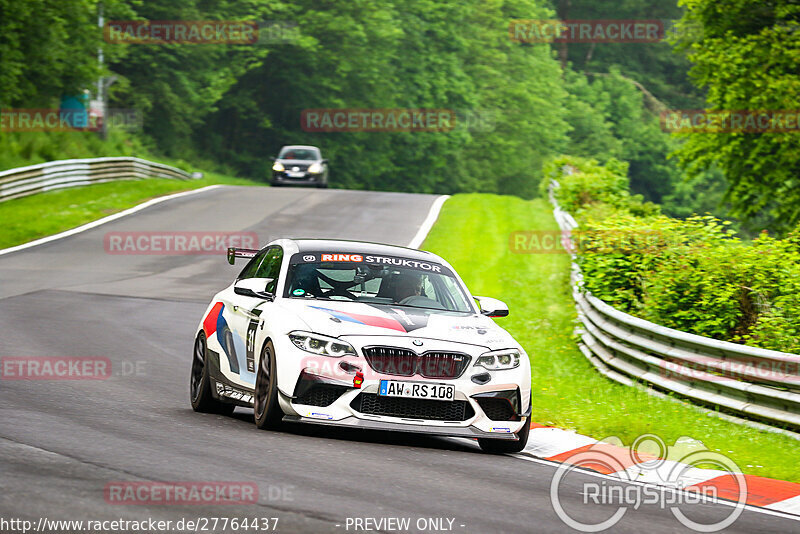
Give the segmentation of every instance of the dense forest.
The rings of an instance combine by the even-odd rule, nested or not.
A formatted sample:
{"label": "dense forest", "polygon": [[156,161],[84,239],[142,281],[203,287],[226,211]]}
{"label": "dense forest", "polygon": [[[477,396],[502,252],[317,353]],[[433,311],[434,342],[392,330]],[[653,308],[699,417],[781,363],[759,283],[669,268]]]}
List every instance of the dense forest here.
{"label": "dense forest", "polygon": [[[272,157],[281,145],[298,143],[319,145],[331,162],[332,182],[336,187],[442,193],[473,191],[535,196],[545,162],[561,154],[607,161],[611,158],[626,161],[632,190],[663,206],[664,212],[678,217],[707,212],[740,220],[743,229],[787,231],[800,221],[800,142],[796,131],[668,133],[659,120],[665,110],[796,110],[800,101],[800,5],[791,0],[680,0],[680,4],[653,0],[328,0],[324,1],[226,0],[0,0],[0,105],[3,109],[57,107],[65,95],[95,94],[99,78],[110,80],[108,106],[139,111],[144,125],[134,141],[154,154],[223,166],[242,176],[266,179]],[[253,42],[144,44],[114,42],[97,22],[100,12],[106,21],[247,21],[269,31]],[[300,122],[305,109],[450,109],[459,119],[455,128],[438,131],[344,132],[305,131]],[[666,30],[658,42],[528,42],[510,37],[512,20],[660,20]],[[25,133],[0,132],[3,151],[26,146]]]}

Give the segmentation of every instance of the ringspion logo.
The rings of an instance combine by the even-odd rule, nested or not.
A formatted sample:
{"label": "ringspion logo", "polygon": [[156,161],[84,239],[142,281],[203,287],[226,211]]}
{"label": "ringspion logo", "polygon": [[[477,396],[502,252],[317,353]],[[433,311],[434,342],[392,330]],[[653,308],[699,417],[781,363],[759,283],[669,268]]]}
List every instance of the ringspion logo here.
{"label": "ringspion logo", "polygon": [[[747,480],[736,463],[725,455],[709,449],[702,443],[685,436],[680,438],[671,446],[667,446],[663,439],[653,434],[645,434],[636,438],[629,449],[622,448],[622,440],[613,436],[566,454],[559,460],[564,462],[556,472],[551,482],[550,490],[551,504],[558,517],[573,530],[580,532],[602,532],[614,528],[630,510],[636,510],[645,505],[666,510],[686,529],[697,532],[711,533],[729,527],[741,514],[747,501]],[[691,518],[687,506],[702,504],[720,497],[735,502],[727,509],[728,513],[699,518]],[[585,469],[609,475],[614,478],[586,479]],[[573,497],[576,493],[582,497],[582,502],[576,503]],[[715,479],[726,481],[718,489]],[[707,476],[701,475],[705,468]]]}

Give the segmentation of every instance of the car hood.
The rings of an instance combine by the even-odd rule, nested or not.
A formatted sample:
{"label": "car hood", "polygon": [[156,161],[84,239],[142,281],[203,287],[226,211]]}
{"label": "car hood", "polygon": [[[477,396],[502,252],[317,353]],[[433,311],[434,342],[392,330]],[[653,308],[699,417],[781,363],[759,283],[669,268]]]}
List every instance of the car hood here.
{"label": "car hood", "polygon": [[374,336],[397,336],[443,340],[481,346],[493,350],[519,346],[506,331],[494,323],[493,319],[480,315],[457,313],[379,304],[369,304],[353,302],[292,299],[282,299],[282,306],[298,316],[315,332],[334,337],[363,335]]}

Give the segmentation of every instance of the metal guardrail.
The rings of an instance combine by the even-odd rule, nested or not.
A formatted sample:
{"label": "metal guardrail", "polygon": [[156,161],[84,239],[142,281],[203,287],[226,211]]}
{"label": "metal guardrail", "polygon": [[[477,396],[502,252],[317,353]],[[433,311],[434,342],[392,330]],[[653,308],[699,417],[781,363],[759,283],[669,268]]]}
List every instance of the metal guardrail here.
{"label": "metal guardrail", "polygon": [[149,178],[167,178],[184,180],[191,179],[190,173],[167,165],[152,162],[133,157],[105,157],[103,158],[62,160],[8,170],[0,172],[0,202],[33,194],[70,187],[120,180],[129,180]]}
{"label": "metal guardrail", "polygon": [[[583,279],[575,254],[571,252],[573,261],[571,278],[574,298],[581,326],[579,330],[579,349],[599,371],[608,377],[624,384],[632,385],[636,379],[664,391],[673,392],[698,402],[723,408],[738,414],[796,428],[800,426],[800,355],[762,349],[704,337],[664,327],[619,311],[584,290]],[[565,239],[571,240],[571,233],[578,225],[572,216],[560,208],[554,195],[559,185],[554,179],[550,187],[550,201],[554,208],[554,216]]]}

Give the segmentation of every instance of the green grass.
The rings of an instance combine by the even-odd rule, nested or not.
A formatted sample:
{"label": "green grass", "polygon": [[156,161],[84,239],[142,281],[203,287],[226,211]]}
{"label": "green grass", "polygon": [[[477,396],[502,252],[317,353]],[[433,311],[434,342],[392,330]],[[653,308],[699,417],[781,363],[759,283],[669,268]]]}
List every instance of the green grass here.
{"label": "green grass", "polygon": [[455,195],[446,202],[438,220],[423,247],[442,256],[454,266],[474,294],[497,297],[510,305],[510,317],[496,320],[521,343],[532,359],[533,420],[539,423],[570,429],[597,439],[616,437],[629,447],[639,435],[650,433],[660,436],[667,445],[673,445],[679,437],[688,436],[731,458],[745,473],[800,482],[800,469],[796,455],[800,443],[790,437],[758,430],[717,418],[695,408],[651,396],[636,389],[618,384],[600,375],[579,351],[573,333],[576,317],[569,284],[569,257],[565,254],[514,254],[509,247],[509,233],[518,230],[558,230],[549,206],[543,199],[527,201],[514,197],[479,194]]}
{"label": "green grass", "polygon": [[214,173],[206,173],[203,179],[195,180],[152,179],[112,182],[48,192],[10,200],[0,203],[0,218],[3,222],[3,231],[0,235],[0,249],[13,246],[70,229],[131,207],[150,199],[172,193],[200,188],[214,184],[245,185],[264,185],[248,180],[235,178]]}

